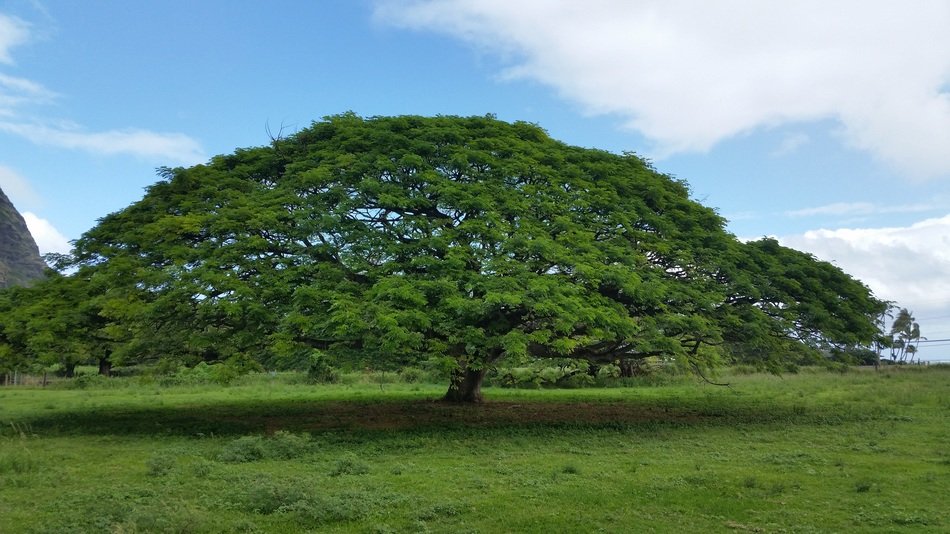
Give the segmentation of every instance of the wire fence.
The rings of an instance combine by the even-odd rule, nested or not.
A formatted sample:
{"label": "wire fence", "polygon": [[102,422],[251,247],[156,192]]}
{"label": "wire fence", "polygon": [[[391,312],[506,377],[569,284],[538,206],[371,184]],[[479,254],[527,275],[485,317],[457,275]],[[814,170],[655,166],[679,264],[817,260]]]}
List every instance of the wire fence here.
{"label": "wire fence", "polygon": [[11,373],[4,373],[0,381],[0,385],[5,386],[15,386],[19,385],[28,386],[46,386],[54,382],[65,380],[66,378],[48,374],[36,375],[21,373],[18,370]]}

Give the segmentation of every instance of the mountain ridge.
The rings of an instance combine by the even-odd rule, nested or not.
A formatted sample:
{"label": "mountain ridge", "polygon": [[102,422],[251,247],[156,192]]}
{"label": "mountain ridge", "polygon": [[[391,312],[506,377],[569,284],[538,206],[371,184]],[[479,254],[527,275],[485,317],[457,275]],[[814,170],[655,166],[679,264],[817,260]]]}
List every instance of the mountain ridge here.
{"label": "mountain ridge", "polygon": [[33,281],[43,277],[46,266],[40,255],[38,247],[29,230],[23,217],[0,188],[0,289],[16,285],[27,285]]}

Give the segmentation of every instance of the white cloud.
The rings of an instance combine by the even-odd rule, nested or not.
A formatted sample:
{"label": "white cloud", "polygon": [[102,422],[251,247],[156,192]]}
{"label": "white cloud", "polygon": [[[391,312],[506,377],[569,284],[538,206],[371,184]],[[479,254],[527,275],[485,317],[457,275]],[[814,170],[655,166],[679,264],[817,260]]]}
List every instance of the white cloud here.
{"label": "white cloud", "polygon": [[793,153],[803,146],[810,142],[810,138],[807,134],[799,133],[797,134],[789,135],[784,138],[780,144],[770,155],[777,157],[788,155]]}
{"label": "white cloud", "polygon": [[23,212],[22,215],[38,247],[41,254],[52,253],[69,253],[71,250],[71,246],[67,238],[61,233],[47,220],[39,217],[31,212]]}
{"label": "white cloud", "polygon": [[39,202],[39,197],[27,180],[11,168],[0,165],[0,187],[15,205],[21,207],[25,205],[32,205]]}
{"label": "white cloud", "polygon": [[6,115],[7,116],[12,115],[16,107],[30,103],[44,103],[53,99],[58,95],[39,84],[26,79],[9,76],[0,73],[0,116]]}
{"label": "white cloud", "polygon": [[2,14],[0,14],[0,63],[10,64],[14,62],[10,54],[10,50],[15,47],[28,41],[30,36],[29,25],[25,22],[17,18]]}
{"label": "white cloud", "polygon": [[188,136],[178,133],[161,133],[138,129],[112,130],[101,132],[86,132],[74,126],[50,126],[33,123],[20,123],[8,121],[0,121],[0,130],[23,137],[37,144],[82,150],[96,154],[109,155],[128,154],[143,157],[167,160],[183,164],[195,164],[207,159],[199,143]]}
{"label": "white cloud", "polygon": [[[831,261],[850,274],[863,281],[881,298],[896,301],[898,305],[913,310],[918,317],[950,317],[950,214],[942,217],[923,220],[907,227],[822,229],[780,238],[781,244],[812,253],[822,260]],[[921,324],[922,329],[932,332],[944,331],[950,338],[950,319]]]}
{"label": "white cloud", "polygon": [[586,2],[542,0],[423,0],[407,2],[378,0],[375,13],[378,20],[401,27],[443,33],[502,56],[511,64],[506,76],[543,82],[590,113],[620,115],[632,127],[657,142],[661,155],[685,151],[703,151],[728,138],[762,127],[829,119],[838,120],[844,141],[914,176],[950,175],[950,55],[950,3],[939,0],[921,0],[906,4],[887,0],[795,1],[736,0],[720,2],[697,2],[686,0],[591,0]]}
{"label": "white cloud", "polygon": [[806,217],[819,215],[842,216],[905,213],[919,213],[933,210],[937,207],[933,203],[925,202],[915,204],[893,205],[879,205],[868,202],[840,202],[820,206],[788,211],[784,212],[786,216],[795,217]]}

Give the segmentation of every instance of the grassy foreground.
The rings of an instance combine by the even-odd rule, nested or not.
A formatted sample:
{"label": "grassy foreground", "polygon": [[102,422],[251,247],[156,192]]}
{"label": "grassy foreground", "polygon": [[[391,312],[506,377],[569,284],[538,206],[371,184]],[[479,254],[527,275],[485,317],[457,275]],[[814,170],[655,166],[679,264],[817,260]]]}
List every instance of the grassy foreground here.
{"label": "grassy foreground", "polygon": [[488,390],[485,406],[449,406],[435,402],[444,386],[357,384],[330,386],[291,385],[265,380],[245,385],[172,387],[133,385],[76,389],[0,388],[0,532],[673,532],[696,531],[725,532],[947,532],[950,524],[950,367],[842,373],[810,372],[780,378],[760,375],[727,377],[730,389],[688,381],[666,386],[570,390]]}

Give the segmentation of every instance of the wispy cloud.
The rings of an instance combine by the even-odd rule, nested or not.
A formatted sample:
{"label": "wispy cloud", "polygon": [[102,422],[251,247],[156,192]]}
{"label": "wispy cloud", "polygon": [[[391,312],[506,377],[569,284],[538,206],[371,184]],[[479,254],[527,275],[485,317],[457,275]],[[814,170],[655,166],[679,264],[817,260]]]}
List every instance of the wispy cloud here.
{"label": "wispy cloud", "polygon": [[37,144],[85,151],[103,155],[117,155],[124,154],[172,161],[181,164],[194,164],[207,159],[199,143],[186,135],[178,133],[161,133],[138,129],[114,130],[99,132],[87,132],[75,126],[50,126],[41,124],[0,121],[0,130],[25,138]]}
{"label": "wispy cloud", "polygon": [[13,17],[0,13],[0,63],[8,64],[12,64],[13,60],[11,55],[10,50],[29,41],[30,35],[29,24],[19,18]]}
{"label": "wispy cloud", "polygon": [[39,201],[39,197],[28,181],[22,176],[11,168],[0,165],[0,189],[3,190],[18,209],[22,209],[25,205],[30,206],[37,204]]}
{"label": "wispy cloud", "polygon": [[[25,111],[28,106],[45,104],[57,98],[57,93],[41,84],[32,80],[0,73],[0,131],[24,138],[36,144],[83,151],[101,155],[131,155],[170,163],[193,164],[205,161],[207,157],[200,144],[194,139],[182,133],[156,132],[142,128],[119,128],[95,132],[90,132],[75,124],[42,120]],[[10,50],[31,40],[31,26],[20,19],[0,14],[0,64],[13,64],[13,59]]]}
{"label": "wispy cloud", "polygon": [[937,206],[927,203],[896,205],[879,205],[867,202],[839,202],[815,207],[786,211],[785,215],[790,217],[831,216],[853,216],[902,213],[919,213],[935,210]]}
{"label": "wispy cloud", "polygon": [[797,133],[785,137],[780,144],[771,154],[773,157],[779,157],[791,154],[810,142],[810,138],[807,134]]}
{"label": "wispy cloud", "polygon": [[587,3],[570,0],[419,0],[413,1],[377,0],[375,15],[379,21],[403,28],[438,32],[467,42],[508,62],[507,77],[536,81],[547,85],[592,114],[615,114],[625,119],[628,126],[655,140],[659,154],[706,150],[724,140],[759,128],[830,119],[837,122],[845,143],[866,151],[912,177],[950,176],[950,34],[950,2],[921,0],[896,9],[893,0],[796,1],[736,0],[725,2],[696,2],[689,0],[593,0]]}
{"label": "wispy cloud", "polygon": [[17,107],[29,104],[43,104],[55,99],[57,95],[40,84],[29,80],[10,76],[0,73],[0,116],[13,116]]}

